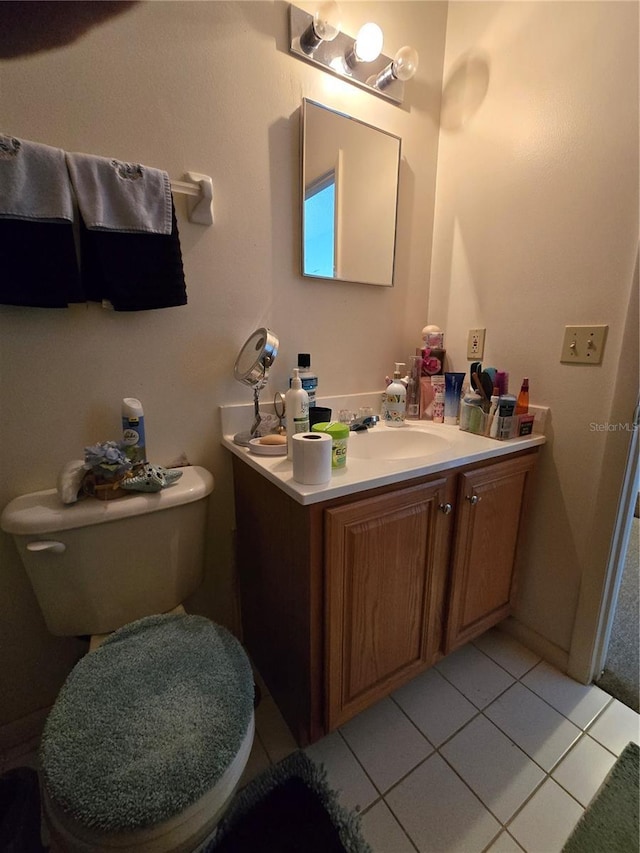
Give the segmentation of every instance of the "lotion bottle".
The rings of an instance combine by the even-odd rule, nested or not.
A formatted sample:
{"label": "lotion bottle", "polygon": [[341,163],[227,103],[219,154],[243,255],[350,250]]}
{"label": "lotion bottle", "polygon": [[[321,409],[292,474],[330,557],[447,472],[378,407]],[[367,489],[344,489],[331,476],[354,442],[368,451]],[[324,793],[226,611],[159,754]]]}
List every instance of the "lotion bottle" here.
{"label": "lotion bottle", "polygon": [[386,426],[399,427],[404,425],[406,410],[406,386],[400,381],[402,368],[404,368],[404,363],[395,363],[395,367],[393,376],[393,380],[386,390],[385,420]]}
{"label": "lotion bottle", "polygon": [[303,389],[298,368],[294,368],[291,383],[291,388],[285,393],[285,410],[287,421],[287,459],[293,459],[293,434],[309,431],[309,398],[307,392]]}

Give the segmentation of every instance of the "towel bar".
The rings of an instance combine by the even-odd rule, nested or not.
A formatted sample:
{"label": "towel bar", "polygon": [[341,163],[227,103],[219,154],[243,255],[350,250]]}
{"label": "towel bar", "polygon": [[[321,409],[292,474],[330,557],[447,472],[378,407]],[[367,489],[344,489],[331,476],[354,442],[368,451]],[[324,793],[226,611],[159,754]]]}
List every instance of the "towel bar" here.
{"label": "towel bar", "polygon": [[213,225],[213,197],[212,180],[209,176],[188,172],[185,176],[186,180],[170,180],[172,192],[188,196],[187,201],[188,218],[190,222],[203,225]]}

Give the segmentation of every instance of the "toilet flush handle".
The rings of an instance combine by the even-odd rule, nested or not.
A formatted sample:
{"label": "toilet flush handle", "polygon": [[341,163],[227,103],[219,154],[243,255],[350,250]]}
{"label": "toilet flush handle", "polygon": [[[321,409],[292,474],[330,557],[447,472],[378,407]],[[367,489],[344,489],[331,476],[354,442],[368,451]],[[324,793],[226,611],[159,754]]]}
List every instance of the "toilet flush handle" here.
{"label": "toilet flush handle", "polygon": [[27,550],[33,552],[40,552],[47,551],[58,554],[63,553],[66,549],[66,545],[60,541],[50,540],[40,540],[29,542],[26,546]]}

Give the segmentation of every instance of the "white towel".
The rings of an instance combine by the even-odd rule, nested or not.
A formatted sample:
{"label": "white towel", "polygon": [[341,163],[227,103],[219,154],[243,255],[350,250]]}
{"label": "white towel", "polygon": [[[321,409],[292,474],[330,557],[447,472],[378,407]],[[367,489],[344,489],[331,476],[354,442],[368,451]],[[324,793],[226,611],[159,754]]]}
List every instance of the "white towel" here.
{"label": "white towel", "polygon": [[172,230],[172,202],[170,180],[166,172],[137,164],[126,163],[113,159],[78,153],[66,153],[67,165],[83,221],[88,229],[124,232],[137,232],[170,235]]}
{"label": "white towel", "polygon": [[65,159],[65,152],[61,149],[0,134],[0,218],[57,222],[73,222],[73,199]]}

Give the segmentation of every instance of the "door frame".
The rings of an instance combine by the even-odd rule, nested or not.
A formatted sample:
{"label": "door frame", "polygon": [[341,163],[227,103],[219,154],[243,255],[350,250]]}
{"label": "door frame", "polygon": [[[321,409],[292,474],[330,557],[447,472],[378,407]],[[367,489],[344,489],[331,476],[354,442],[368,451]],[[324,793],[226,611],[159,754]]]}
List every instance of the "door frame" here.
{"label": "door frame", "polygon": [[603,595],[596,628],[595,640],[591,657],[589,684],[599,678],[605,666],[618,597],[623,574],[635,507],[640,487],[640,466],[638,456],[639,446],[638,437],[640,418],[640,398],[636,404],[632,424],[632,432],[620,495],[617,514],[608,558],[603,590]]}

